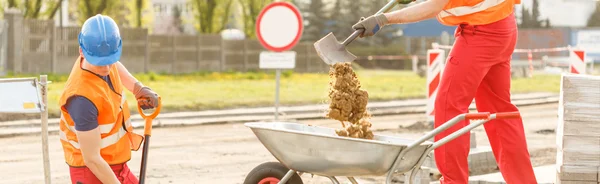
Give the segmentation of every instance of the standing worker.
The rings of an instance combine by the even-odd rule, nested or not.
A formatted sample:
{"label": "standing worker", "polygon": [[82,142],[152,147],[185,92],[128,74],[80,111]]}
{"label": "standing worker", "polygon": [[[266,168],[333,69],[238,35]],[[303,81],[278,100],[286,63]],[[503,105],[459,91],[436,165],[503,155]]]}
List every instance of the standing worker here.
{"label": "standing worker", "polygon": [[109,16],[97,15],[86,20],[79,35],[79,49],[80,55],[75,62],[59,102],[61,107],[60,136],[66,162],[70,167],[71,180],[73,184],[115,184],[119,183],[130,184],[137,184],[138,180],[125,163],[131,159],[131,150],[137,151],[143,140],[142,136],[134,133],[130,118],[130,113],[125,96],[125,88],[133,93],[138,103],[142,109],[150,109],[158,106],[158,94],[138,82],[119,61],[122,50],[122,42],[117,24]]}
{"label": "standing worker", "polygon": [[[520,4],[520,0],[430,0],[396,11],[372,16],[361,20],[352,27],[356,29],[365,29],[361,37],[372,36],[386,25],[391,24],[412,23],[435,17],[444,25],[457,26],[455,33],[456,40],[449,54],[435,101],[435,127],[438,127],[457,115],[468,112],[468,108],[475,97],[478,112],[511,112],[519,110],[511,103],[510,84],[511,80],[510,65],[511,56],[515,48],[518,30],[513,10],[515,4]],[[484,125],[495,157],[505,181],[510,184],[537,184],[533,170],[527,146],[522,119],[503,119],[489,121]],[[440,181],[443,184],[467,184],[469,175],[468,163],[467,159],[470,147],[470,134],[466,134],[434,150],[437,167],[442,174]],[[434,137],[436,141],[465,126],[469,122],[463,121]]]}

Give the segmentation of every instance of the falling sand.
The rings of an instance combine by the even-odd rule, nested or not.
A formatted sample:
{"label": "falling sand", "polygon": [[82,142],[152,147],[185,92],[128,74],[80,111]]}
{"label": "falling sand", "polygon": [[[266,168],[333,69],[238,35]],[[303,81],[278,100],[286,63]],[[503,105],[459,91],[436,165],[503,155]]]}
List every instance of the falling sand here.
{"label": "falling sand", "polygon": [[[364,90],[360,89],[360,83],[353,70],[352,71],[351,63],[347,62],[348,63],[335,63],[330,69],[329,74],[331,79],[330,84],[330,89],[329,93],[330,103],[326,117],[337,120],[341,122],[344,129],[340,129],[336,130],[337,135],[348,137],[369,139],[373,139],[373,134],[370,128],[372,124],[365,119],[371,117],[366,108],[368,101],[368,92]],[[350,122],[349,126],[344,122]]]}

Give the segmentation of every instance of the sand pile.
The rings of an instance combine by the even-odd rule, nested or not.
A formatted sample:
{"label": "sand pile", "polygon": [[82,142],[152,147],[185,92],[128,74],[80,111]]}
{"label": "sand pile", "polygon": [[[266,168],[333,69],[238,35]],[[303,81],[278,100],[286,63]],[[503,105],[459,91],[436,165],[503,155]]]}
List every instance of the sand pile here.
{"label": "sand pile", "polygon": [[[326,117],[337,120],[341,122],[344,129],[335,130],[339,136],[347,136],[357,138],[373,139],[373,134],[370,129],[371,123],[366,120],[371,115],[367,112],[366,108],[368,100],[368,92],[364,90],[360,89],[360,83],[351,67],[351,63],[335,63],[330,69],[329,74],[331,79],[330,84],[330,89],[329,93],[330,103]],[[350,122],[349,126],[344,122]]]}

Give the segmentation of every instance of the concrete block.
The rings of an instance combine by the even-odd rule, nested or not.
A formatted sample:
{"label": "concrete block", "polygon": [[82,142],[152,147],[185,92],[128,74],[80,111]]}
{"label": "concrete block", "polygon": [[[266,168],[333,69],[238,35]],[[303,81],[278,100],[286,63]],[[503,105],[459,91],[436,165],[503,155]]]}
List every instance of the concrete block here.
{"label": "concrete block", "polygon": [[600,137],[590,136],[573,136],[565,135],[561,137],[558,137],[557,156],[557,165],[575,165],[596,166],[600,166]]}
{"label": "concrete block", "polygon": [[497,168],[497,164],[494,157],[491,147],[487,146],[483,147],[479,147],[472,149],[471,150],[468,158],[470,171],[483,170],[488,170]]}
{"label": "concrete block", "polygon": [[558,180],[557,179],[556,184],[598,184],[598,182],[588,181],[572,181],[564,180],[560,181],[562,180]]}
{"label": "concrete block", "polygon": [[470,134],[470,148],[475,148],[477,147],[476,138],[476,132],[471,131]]}
{"label": "concrete block", "polygon": [[556,131],[558,139],[564,135],[575,135],[580,136],[584,135],[591,136],[600,136],[600,113],[596,113],[600,110],[600,91],[597,90],[600,83],[600,77],[596,76],[578,75],[563,75],[561,81],[561,87],[558,114],[559,123]]}
{"label": "concrete block", "polygon": [[563,165],[558,168],[557,179],[557,181],[581,181],[598,182],[598,167],[590,166],[581,166]]}

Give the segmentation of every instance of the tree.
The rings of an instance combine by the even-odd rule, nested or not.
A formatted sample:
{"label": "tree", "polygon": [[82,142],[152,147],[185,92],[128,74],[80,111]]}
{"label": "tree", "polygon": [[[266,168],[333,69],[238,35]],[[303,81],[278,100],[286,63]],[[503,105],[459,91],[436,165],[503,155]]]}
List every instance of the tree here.
{"label": "tree", "polygon": [[[342,10],[344,7],[342,3],[343,0],[336,0],[335,4],[332,10],[332,13],[330,17],[340,17],[341,19],[342,12]],[[338,20],[333,20],[333,22],[329,29],[333,32],[336,33],[342,33],[342,30],[347,29],[347,26],[343,26],[345,25],[340,21],[339,21],[340,19],[336,19]]]}
{"label": "tree", "polygon": [[[20,9],[23,13],[24,18],[38,19],[53,19],[59,8],[62,0],[26,0],[22,1],[18,0],[8,0],[6,7],[11,8],[15,8]],[[0,8],[4,11],[3,4],[4,3],[0,3]]]}
{"label": "tree", "polygon": [[590,27],[599,27],[600,25],[600,2],[597,2],[596,4],[596,8],[594,12],[592,14],[588,19],[587,26]]}
{"label": "tree", "polygon": [[546,19],[540,20],[539,16],[539,5],[538,0],[533,0],[533,3],[531,11],[528,9],[524,7],[522,8],[521,17],[521,22],[518,26],[521,28],[548,28],[551,26],[550,22],[548,18]]}
{"label": "tree", "polygon": [[327,28],[326,22],[330,20],[327,14],[328,10],[326,9],[325,5],[322,0],[312,0],[307,8],[301,12],[306,12],[304,19],[308,22],[308,26],[305,27],[302,39],[308,41],[316,41],[322,37],[325,36]]}
{"label": "tree", "polygon": [[177,6],[173,6],[173,25],[178,31],[180,33],[184,32],[183,21],[181,15],[181,9]]}
{"label": "tree", "polygon": [[121,8],[123,12],[118,13],[120,17],[125,20],[121,20],[122,24],[132,27],[139,28],[148,28],[148,30],[151,30],[152,20],[153,22],[153,13],[152,9],[150,5],[150,0],[129,0],[125,2],[125,6]]}
{"label": "tree", "polygon": [[127,21],[126,25],[137,28],[147,27],[148,28],[151,24],[153,17],[152,13],[152,9],[150,7],[150,1],[148,0],[130,0],[126,2],[126,11],[129,11],[128,12],[125,17],[126,21]]}
{"label": "tree", "polygon": [[114,19],[117,24],[123,24],[125,21],[125,6],[121,0],[104,0],[100,1],[94,0],[75,0],[70,2],[72,6],[70,7],[71,11],[70,16],[74,17],[77,21],[80,26],[89,18],[98,14],[101,14],[109,16]]}
{"label": "tree", "polygon": [[217,33],[225,29],[230,17],[230,10],[234,0],[189,0],[192,6],[194,25],[197,30],[202,33]]}

